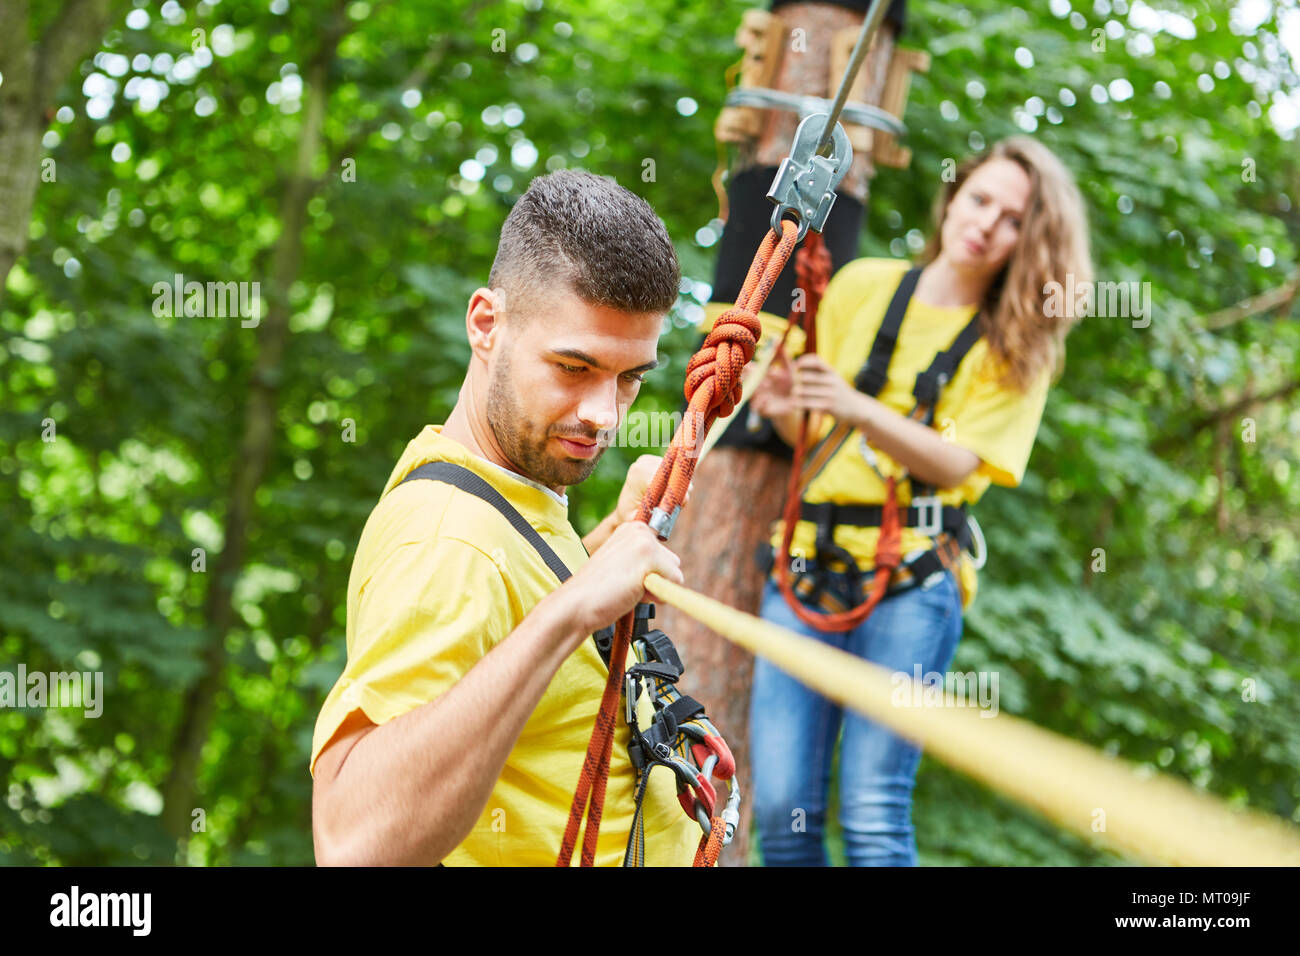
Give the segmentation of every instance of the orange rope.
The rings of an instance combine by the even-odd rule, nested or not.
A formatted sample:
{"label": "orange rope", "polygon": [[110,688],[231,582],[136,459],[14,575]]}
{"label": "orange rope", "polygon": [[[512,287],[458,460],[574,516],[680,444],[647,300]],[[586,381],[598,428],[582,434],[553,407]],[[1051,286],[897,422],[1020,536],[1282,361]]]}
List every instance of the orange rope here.
{"label": "orange rope", "polygon": [[[684,500],[703,441],[716,419],[730,414],[743,398],[741,373],[754,354],[762,329],[757,315],[794,249],[798,231],[796,224],[785,219],[780,235],[770,229],[759,247],[736,303],[716,320],[703,345],[688,364],[684,388],[688,409],[642,500],[636,520],[649,522],[656,507],[673,516]],[[626,659],[634,619],[631,611],[618,621],[610,657],[609,675],[580,774],[556,866],[570,866],[584,816],[582,866],[594,865],[596,850]],[[715,818],[709,838],[701,841],[694,865],[713,865],[721,845],[722,823]]]}
{"label": "orange rope", "polygon": [[702,837],[693,862],[694,867],[714,867],[720,853],[725,826],[720,816],[713,816],[711,820],[711,828],[709,834]]}

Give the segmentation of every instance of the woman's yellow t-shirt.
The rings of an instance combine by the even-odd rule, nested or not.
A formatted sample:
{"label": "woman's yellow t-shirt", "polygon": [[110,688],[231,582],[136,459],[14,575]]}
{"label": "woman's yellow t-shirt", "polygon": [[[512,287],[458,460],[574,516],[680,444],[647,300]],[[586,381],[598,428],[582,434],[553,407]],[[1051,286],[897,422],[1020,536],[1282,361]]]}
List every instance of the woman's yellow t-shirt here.
{"label": "woman's yellow t-shirt", "polygon": [[[975,453],[982,462],[959,487],[938,490],[939,500],[951,505],[976,503],[991,482],[1014,488],[1021,481],[1041,418],[1050,381],[1050,370],[1044,371],[1026,392],[999,383],[997,363],[990,359],[986,340],[979,339],[940,394],[932,424],[943,438]],[[817,314],[817,352],[847,380],[852,383],[865,362],[892,297],[911,263],[904,260],[865,258],[848,263],[830,280]],[[977,311],[974,306],[949,308],[923,304],[913,297],[905,314],[885,385],[877,398],[898,413],[909,414],[915,406],[913,391],[917,375],[928,367],[937,353],[948,348]],[[878,504],[885,500],[886,486],[861,452],[861,432],[854,431],[804,492],[809,503]],[[872,569],[879,529],[841,525],[834,530],[834,542],[851,553],[862,570]],[[800,520],[790,550],[808,558],[814,557],[815,524]],[[978,586],[971,556],[963,554],[959,577],[965,609],[973,601]],[[910,528],[903,529],[901,554],[934,546],[932,539]],[[906,470],[882,451],[875,450],[881,473],[901,478]],[[911,502],[910,483],[899,482],[897,500],[901,507]],[[783,521],[773,522],[772,545],[781,548]],[[824,416],[818,440],[835,426]]]}
{"label": "woman's yellow t-shirt", "polygon": [[[349,713],[360,708],[375,725],[385,723],[439,697],[511,632],[558,582],[541,557],[492,505],[449,484],[424,479],[397,485],[415,467],[427,461],[452,461],[483,477],[527,519],[573,573],[588,560],[587,551],[567,518],[567,498],[480,458],[430,424],[405,449],[363,531],[351,571],[347,600],[347,663],[324,703],[315,726],[310,769]],[[447,865],[554,866],[608,672],[592,640],[586,640],[561,665],[520,733],[473,831],[443,862]],[[673,774],[660,768],[651,774],[644,802],[647,865],[690,866],[702,831],[680,808]],[[633,819],[636,774],[628,755],[629,729],[621,719],[617,724],[596,858],[597,865],[620,865]],[[640,726],[647,727],[654,713],[643,695],[639,710]]]}

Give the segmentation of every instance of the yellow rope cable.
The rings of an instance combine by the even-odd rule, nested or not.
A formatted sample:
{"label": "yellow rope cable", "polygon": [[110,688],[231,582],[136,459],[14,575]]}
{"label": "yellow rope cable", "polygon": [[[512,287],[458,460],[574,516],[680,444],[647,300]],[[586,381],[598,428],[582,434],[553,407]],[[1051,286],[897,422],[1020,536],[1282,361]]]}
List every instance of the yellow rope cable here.
{"label": "yellow rope cable", "polygon": [[727,639],[763,657],[814,690],[921,744],[927,753],[1070,830],[1146,861],[1176,865],[1213,866],[1236,865],[1300,865],[1300,830],[1275,817],[1254,811],[1238,810],[1171,777],[1155,774],[1144,776],[1138,768],[1018,718],[957,706],[914,706],[912,675],[903,683],[884,668],[728,606],[652,573],[645,578],[645,587],[659,599],[691,616]]}

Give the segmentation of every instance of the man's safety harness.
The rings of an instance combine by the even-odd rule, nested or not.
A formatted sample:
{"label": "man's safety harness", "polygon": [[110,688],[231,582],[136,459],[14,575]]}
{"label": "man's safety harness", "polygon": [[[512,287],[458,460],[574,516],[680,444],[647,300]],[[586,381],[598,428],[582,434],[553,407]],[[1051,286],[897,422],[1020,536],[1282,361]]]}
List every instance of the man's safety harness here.
{"label": "man's safety harness", "polygon": [[[978,566],[985,560],[982,537],[963,507],[942,504],[934,487],[908,476],[912,491],[911,505],[900,509],[896,502],[896,477],[882,475],[875,452],[861,435],[859,450],[886,487],[886,500],[878,506],[803,501],[805,491],[842,447],[854,429],[840,422],[805,457],[806,426],[801,430],[786,503],[780,563],[769,545],[760,545],[755,559],[766,575],[775,567],[778,585],[789,606],[805,623],[824,631],[844,631],[864,621],[887,594],[897,594],[956,564],[961,552],[979,540]],[[866,360],[854,381],[856,389],[875,398],[882,392],[907,308],[922,270],[914,267],[901,278]],[[979,312],[917,378],[912,393],[917,402],[908,416],[930,426],[941,391],[980,336]],[[874,574],[867,596],[853,608],[843,608],[826,588],[833,565],[843,565],[853,594],[862,594],[864,574],[848,551],[833,542],[836,525],[880,527]],[[816,352],[815,317],[825,283],[825,270],[800,270],[800,285],[805,288],[807,308],[791,322],[802,319],[808,351]],[[797,570],[790,549],[797,520],[811,521],[816,524],[815,559]],[[902,556],[899,552],[902,526],[937,540],[932,548]],[[818,604],[829,613],[819,614],[804,606],[803,601]],[[800,259],[808,252],[811,241],[800,252]]]}
{"label": "man's safety harness", "polygon": [[[739,821],[740,788],[735,777],[735,760],[729,748],[696,699],[678,693],[675,684],[685,670],[678,652],[664,631],[649,628],[648,622],[654,615],[654,604],[641,603],[636,606],[632,648],[638,662],[625,671],[626,720],[631,732],[629,757],[637,773],[635,814],[623,866],[644,866],[645,855],[643,804],[651,770],[658,765],[670,768],[676,775],[678,799],[687,815],[700,824],[703,831],[702,848],[711,836],[711,820],[718,814],[717,791],[711,779],[729,781],[730,795],[720,814],[723,825],[719,845],[730,844]],[[562,585],[571,575],[569,568],[531,524],[492,485],[471,470],[452,462],[438,461],[417,466],[398,483],[421,479],[441,481],[474,495],[494,507],[538,553]],[[609,626],[591,635],[606,668],[610,667],[614,628]],[[651,723],[642,731],[636,711],[643,691],[649,696],[654,712]]]}
{"label": "man's safety harness", "polygon": [[[651,769],[664,765],[675,773],[679,800],[686,814],[699,823],[707,839],[710,835],[717,806],[717,792],[709,778],[729,781],[729,797],[721,815],[724,828],[720,844],[730,844],[739,822],[740,789],[735,774],[735,762],[730,750],[696,699],[680,694],[674,685],[685,670],[675,646],[663,631],[649,628],[649,619],[654,616],[654,604],[642,603],[636,606],[631,648],[639,662],[627,670],[625,677],[626,720],[632,734],[628,753],[637,772],[636,811],[623,866],[642,866],[645,860],[643,803]],[[640,730],[636,708],[644,686],[655,711],[650,725],[644,731]]]}

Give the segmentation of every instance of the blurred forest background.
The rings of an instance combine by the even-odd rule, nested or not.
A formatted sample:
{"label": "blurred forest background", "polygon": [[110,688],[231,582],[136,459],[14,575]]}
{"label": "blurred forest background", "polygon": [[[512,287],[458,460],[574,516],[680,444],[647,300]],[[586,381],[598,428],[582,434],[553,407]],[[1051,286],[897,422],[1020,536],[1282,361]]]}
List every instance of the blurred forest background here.
{"label": "blurred forest background", "polygon": [[[525,0],[521,2],[267,0],[1,0],[0,34],[0,670],[104,672],[103,716],[72,707],[0,710],[0,863],[311,864],[309,748],[317,708],[343,666],[346,579],[358,534],[405,442],[452,407],[468,356],[462,321],[468,293],[486,279],[501,221],[532,176],[567,165],[609,174],[650,201],[675,237],[687,279],[660,346],[669,364],[649,377],[638,408],[674,411],[711,275],[718,229],[712,130],[744,3],[733,0]],[[905,257],[920,250],[944,163],[1017,131],[1035,134],[1073,168],[1088,203],[1099,280],[1150,282],[1152,321],[1090,317],[1071,335],[1065,376],[1052,392],[1024,486],[991,490],[978,509],[992,553],[954,667],[999,671],[1002,709],[1273,814],[1300,821],[1299,329],[1300,227],[1300,14],[1295,3],[1044,0],[1021,9],[997,0],[911,0],[902,44],[932,53],[930,73],[915,76],[907,114],[911,168],[882,170],[874,181],[861,253]],[[1119,860],[925,760],[914,809],[923,864],[1108,864]],[[260,282],[261,320],[168,313],[154,288],[183,281]],[[584,533],[608,511],[637,448],[611,448],[593,479],[571,491],[573,523]]]}

